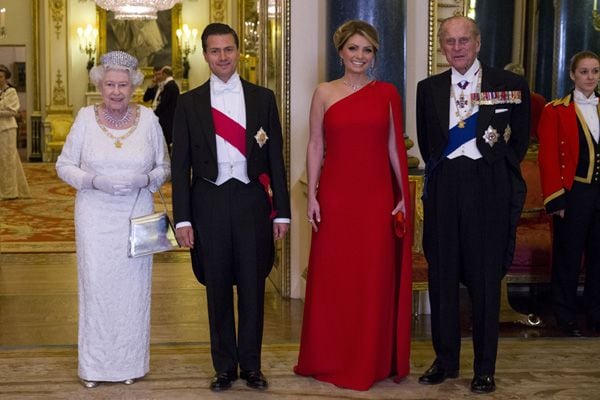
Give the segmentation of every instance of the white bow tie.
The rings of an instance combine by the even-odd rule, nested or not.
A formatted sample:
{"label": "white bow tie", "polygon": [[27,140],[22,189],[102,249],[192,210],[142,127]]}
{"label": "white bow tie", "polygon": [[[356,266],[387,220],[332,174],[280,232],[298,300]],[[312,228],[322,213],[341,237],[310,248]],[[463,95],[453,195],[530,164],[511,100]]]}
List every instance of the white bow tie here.
{"label": "white bow tie", "polygon": [[241,83],[237,82],[232,82],[231,80],[226,83],[221,82],[223,81],[214,80],[213,84],[213,88],[216,93],[223,93],[227,92],[236,93],[240,93],[241,87]]}

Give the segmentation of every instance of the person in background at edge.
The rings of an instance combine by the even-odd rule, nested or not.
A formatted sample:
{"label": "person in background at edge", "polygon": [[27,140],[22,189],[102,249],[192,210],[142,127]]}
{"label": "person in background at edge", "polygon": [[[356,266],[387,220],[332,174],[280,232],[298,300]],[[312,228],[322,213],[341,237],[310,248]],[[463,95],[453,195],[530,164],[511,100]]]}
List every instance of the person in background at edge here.
{"label": "person in background at edge", "polygon": [[567,336],[583,336],[577,320],[577,293],[582,262],[585,270],[584,301],[589,327],[596,333],[600,331],[600,135],[597,85],[600,78],[600,57],[591,51],[582,51],[572,57],[570,65],[570,77],[574,84],[574,89],[564,97],[554,100],[544,108],[538,128],[538,135],[540,144],[538,156],[545,209],[553,217],[552,288],[553,309],[558,326]]}
{"label": "person in background at edge", "polygon": [[180,92],[179,88],[173,77],[173,69],[169,66],[163,66],[157,73],[155,70],[155,76],[153,81],[157,81],[154,86],[149,86],[146,90],[143,97],[144,101],[148,101],[152,100],[152,108],[157,116],[167,143],[170,149],[172,142],[172,136],[173,118],[178,96]]}
{"label": "person in background at edge", "polygon": [[11,77],[11,72],[6,66],[0,64],[0,200],[10,200],[20,198],[29,198],[31,197],[29,188],[17,148],[17,123],[15,117],[21,107],[16,89],[8,81]]}

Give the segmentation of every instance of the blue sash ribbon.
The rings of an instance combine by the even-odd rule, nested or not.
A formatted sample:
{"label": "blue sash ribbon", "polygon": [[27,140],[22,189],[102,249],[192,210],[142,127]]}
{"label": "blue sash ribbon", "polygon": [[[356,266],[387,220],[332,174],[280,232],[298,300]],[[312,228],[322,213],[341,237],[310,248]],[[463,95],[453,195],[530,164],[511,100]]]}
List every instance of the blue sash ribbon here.
{"label": "blue sash ribbon", "polygon": [[442,157],[445,158],[446,157],[462,145],[467,142],[476,137],[476,126],[477,112],[468,118],[464,121],[465,125],[463,128],[459,128],[456,124],[449,132],[449,139],[446,147],[443,153]]}

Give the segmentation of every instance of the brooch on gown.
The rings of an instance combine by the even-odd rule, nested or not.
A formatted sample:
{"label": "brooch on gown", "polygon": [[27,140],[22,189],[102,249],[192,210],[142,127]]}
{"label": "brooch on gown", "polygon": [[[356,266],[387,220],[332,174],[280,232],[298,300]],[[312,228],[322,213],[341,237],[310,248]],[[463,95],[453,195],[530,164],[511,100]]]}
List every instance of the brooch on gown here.
{"label": "brooch on gown", "polygon": [[263,128],[261,127],[257,132],[255,136],[254,137],[256,141],[260,148],[262,148],[269,138]]}

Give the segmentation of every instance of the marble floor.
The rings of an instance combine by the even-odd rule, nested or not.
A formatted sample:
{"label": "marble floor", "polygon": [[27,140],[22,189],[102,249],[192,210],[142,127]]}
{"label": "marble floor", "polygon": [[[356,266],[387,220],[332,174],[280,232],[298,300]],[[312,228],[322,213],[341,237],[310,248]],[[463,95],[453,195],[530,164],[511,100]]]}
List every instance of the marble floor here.
{"label": "marble floor", "polygon": [[[464,336],[460,378],[437,386],[425,387],[417,383],[418,375],[427,368],[433,357],[427,315],[413,319],[412,374],[398,385],[388,380],[379,383],[367,392],[353,392],[307,378],[296,377],[291,371],[297,356],[303,306],[301,301],[282,299],[272,286],[268,287],[266,296],[263,365],[271,384],[269,391],[258,392],[247,389],[240,380],[226,393],[215,394],[206,389],[213,372],[210,361],[208,328],[204,289],[194,279],[186,252],[174,252],[155,256],[152,299],[151,372],[145,379],[131,386],[119,384],[102,385],[92,390],[85,390],[77,382],[77,291],[76,258],[73,253],[44,253],[0,254],[0,399],[9,399],[252,399],[456,399],[474,396],[468,390],[472,367],[472,351],[467,310],[463,323]],[[533,328],[503,323],[498,360],[497,381],[498,389],[494,394],[481,397],[497,399],[600,399],[600,341],[599,337],[564,338],[551,326]]]}

